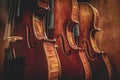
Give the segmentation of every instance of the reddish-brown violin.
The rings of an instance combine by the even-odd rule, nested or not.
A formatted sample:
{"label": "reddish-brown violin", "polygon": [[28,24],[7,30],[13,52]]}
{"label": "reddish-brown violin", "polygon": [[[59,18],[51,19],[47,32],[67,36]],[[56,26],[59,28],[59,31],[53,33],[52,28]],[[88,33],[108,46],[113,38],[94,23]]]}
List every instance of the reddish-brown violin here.
{"label": "reddish-brown violin", "polygon": [[[81,54],[87,55],[86,56],[89,62],[91,69],[91,75],[93,75],[89,77],[92,77],[89,79],[94,80],[111,80],[112,78],[112,68],[110,62],[109,62],[107,54],[102,52],[102,51],[99,50],[96,44],[95,39],[94,37],[96,32],[100,30],[96,27],[98,27],[98,17],[99,19],[98,11],[91,5],[87,3],[81,3],[83,2],[79,3],[79,17],[78,15],[79,20],[78,18],[79,24],[79,29],[80,33],[79,40],[78,44],[81,49],[80,51],[80,55]],[[90,73],[90,71],[87,72]],[[87,76],[89,76],[88,74]]]}
{"label": "reddish-brown violin", "polygon": [[[59,80],[61,72],[61,66],[57,52],[55,48],[55,40],[50,40],[46,37],[45,32],[44,26],[46,17],[46,14],[49,8],[48,4],[48,0],[23,0],[20,2],[21,4],[21,10],[20,8],[21,13],[20,18],[16,16],[16,5],[17,1],[19,2],[19,0],[14,0],[13,0],[14,4],[12,8],[11,6],[10,9],[11,11],[9,16],[10,18],[9,23],[7,27],[9,28],[5,30],[7,30],[9,34],[9,35],[5,37],[10,43],[9,47],[5,50],[6,53],[10,58],[8,58],[5,62],[7,66],[5,66],[4,73],[4,80]],[[11,56],[9,56],[12,55],[13,57],[12,59]],[[8,66],[10,67],[7,67]]]}
{"label": "reddish-brown violin", "polygon": [[58,54],[60,58],[61,64],[61,76],[60,80],[85,80],[85,76],[84,69],[83,65],[79,57],[79,53],[78,55],[79,49],[74,40],[73,31],[74,26],[78,23],[78,4],[76,0],[54,0],[54,26],[53,33],[52,37],[56,39],[56,44],[58,45],[57,50]]}

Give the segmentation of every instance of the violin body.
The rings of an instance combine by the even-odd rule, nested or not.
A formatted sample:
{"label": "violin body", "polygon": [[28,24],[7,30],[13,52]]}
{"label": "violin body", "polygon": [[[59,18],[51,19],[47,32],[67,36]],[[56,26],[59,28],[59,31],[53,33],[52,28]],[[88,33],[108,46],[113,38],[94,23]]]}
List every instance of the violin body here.
{"label": "violin body", "polygon": [[91,68],[91,72],[92,76],[91,75],[91,80],[111,80],[112,78],[112,68],[108,58],[107,54],[102,51],[99,50],[96,44],[95,39],[95,33],[100,30],[96,27],[98,27],[98,23],[99,15],[97,10],[91,5],[87,3],[81,3],[83,2],[79,3],[79,14],[78,18],[80,19],[78,19],[79,23],[79,28],[80,34],[79,38],[78,42],[79,40],[78,44],[81,49],[80,53],[84,53],[86,56],[89,62]]}
{"label": "violin body", "polygon": [[[43,5],[47,3],[44,3],[44,0],[42,4],[41,1],[29,0],[23,0],[22,5],[21,11],[22,9],[22,15],[20,19],[14,21],[14,27],[12,35],[10,38],[11,39],[10,44],[10,46],[13,51],[14,56],[14,60],[17,60],[17,58],[22,57],[24,57],[24,61],[22,65],[22,66],[23,66],[21,74],[23,74],[21,79],[20,80],[58,80],[60,76],[61,67],[58,55],[57,54],[55,46],[55,40],[50,40],[45,36],[44,23],[45,16],[47,9],[46,5]],[[18,73],[16,69],[16,72],[12,78],[8,80],[18,80],[20,79],[16,76],[19,72]],[[37,6],[38,10],[36,13],[35,9]],[[21,66],[21,65],[17,64],[15,64],[20,66]],[[14,67],[17,68],[17,66]]]}
{"label": "violin body", "polygon": [[54,0],[54,27],[52,37],[56,39],[56,44],[58,45],[57,50],[58,54],[60,58],[61,66],[61,76],[60,80],[85,80],[85,75],[83,66],[81,60],[80,60],[78,52],[79,52],[78,46],[76,44],[73,37],[73,28],[75,24],[77,24],[78,21],[77,20],[78,15],[77,17],[78,10],[77,12],[78,8],[78,4],[76,0]]}

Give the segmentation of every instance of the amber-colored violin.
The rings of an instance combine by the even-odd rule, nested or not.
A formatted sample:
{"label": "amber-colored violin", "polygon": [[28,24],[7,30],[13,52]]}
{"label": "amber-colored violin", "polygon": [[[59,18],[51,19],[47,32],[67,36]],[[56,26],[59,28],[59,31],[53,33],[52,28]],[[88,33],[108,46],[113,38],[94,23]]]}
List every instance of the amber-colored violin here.
{"label": "amber-colored violin", "polygon": [[[8,48],[6,49],[5,50],[7,56],[5,59],[4,80],[59,80],[61,72],[61,65],[57,53],[55,45],[55,40],[49,40],[46,35],[44,27],[46,16],[47,11],[48,13],[49,8],[48,4],[48,0],[24,0],[20,1],[20,6],[16,8],[17,2],[19,2],[19,0],[11,0],[14,2],[10,2],[13,4],[10,7],[10,11],[8,24],[7,26],[6,33],[9,33],[9,35],[5,36],[5,40],[8,40],[9,42],[10,43]],[[16,13],[17,8],[20,8],[18,12],[20,12],[20,16],[17,16]],[[7,67],[8,66],[10,67]]]}
{"label": "amber-colored violin", "polygon": [[[87,55],[86,56],[89,62],[91,69],[91,76],[90,76],[91,78],[89,79],[94,80],[111,80],[112,78],[112,68],[108,58],[107,54],[102,51],[99,50],[96,44],[95,39],[95,33],[100,30],[96,27],[98,27],[98,23],[99,15],[97,9],[96,9],[91,5],[87,3],[81,3],[83,2],[79,3],[79,14],[78,19],[79,17],[78,21],[79,21],[78,25],[79,23],[79,28],[80,34],[78,44],[81,49],[80,51],[80,55],[81,54]],[[87,72],[90,73],[90,71]],[[89,76],[88,74],[87,76]]]}

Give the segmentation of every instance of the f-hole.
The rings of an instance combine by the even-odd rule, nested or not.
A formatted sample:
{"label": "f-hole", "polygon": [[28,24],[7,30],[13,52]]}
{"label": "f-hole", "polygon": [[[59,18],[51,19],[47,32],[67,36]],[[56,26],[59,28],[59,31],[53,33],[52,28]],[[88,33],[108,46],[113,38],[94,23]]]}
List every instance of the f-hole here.
{"label": "f-hole", "polygon": [[68,56],[69,54],[70,56],[72,52],[70,50],[67,52],[65,48],[65,45],[63,36],[60,34],[58,34],[57,37],[58,38],[62,39],[61,40],[62,49],[64,53],[64,54]]}
{"label": "f-hole", "polygon": [[36,42],[32,42],[31,44],[30,39],[31,35],[30,37],[30,32],[29,25],[27,24],[22,25],[26,28],[26,30],[27,38],[26,36],[27,42],[27,46],[30,48],[36,48],[37,45]]}

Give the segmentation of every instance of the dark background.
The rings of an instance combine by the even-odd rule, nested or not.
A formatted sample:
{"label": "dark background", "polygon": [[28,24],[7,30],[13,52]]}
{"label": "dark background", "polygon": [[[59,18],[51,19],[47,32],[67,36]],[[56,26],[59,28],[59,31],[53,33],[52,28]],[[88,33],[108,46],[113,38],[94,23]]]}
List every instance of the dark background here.
{"label": "dark background", "polygon": [[7,22],[8,15],[7,12],[8,14],[7,9],[7,0],[0,0],[0,80],[2,79],[3,69],[4,53],[4,48],[6,48],[8,44],[6,40],[5,42],[3,39],[5,27]]}
{"label": "dark background", "polygon": [[[97,42],[98,47],[102,50],[105,51],[107,51],[108,54],[113,68],[115,77],[116,79],[113,80],[120,80],[120,23],[119,25],[120,21],[120,0],[77,0],[80,2],[88,2],[98,9],[100,17],[99,20],[99,26],[98,26],[101,30],[100,32],[96,33],[96,37],[95,38]],[[4,53],[4,47],[5,49],[8,45],[7,41],[3,40],[4,32],[6,23],[7,23],[8,14],[7,9],[7,0],[0,0],[0,80],[1,80],[1,78],[3,73],[3,69]]]}

